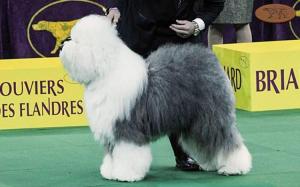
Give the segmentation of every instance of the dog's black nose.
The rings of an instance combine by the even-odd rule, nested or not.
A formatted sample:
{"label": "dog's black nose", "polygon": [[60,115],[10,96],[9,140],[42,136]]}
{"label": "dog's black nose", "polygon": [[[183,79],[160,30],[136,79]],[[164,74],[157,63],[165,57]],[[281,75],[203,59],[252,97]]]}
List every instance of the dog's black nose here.
{"label": "dog's black nose", "polygon": [[69,37],[68,37],[61,42],[61,46],[62,44],[63,46],[64,42],[72,40],[71,39],[70,35]]}
{"label": "dog's black nose", "polygon": [[71,39],[70,35],[69,37],[68,37],[62,41],[59,47],[59,51],[61,51],[65,42],[68,41],[72,40]]}

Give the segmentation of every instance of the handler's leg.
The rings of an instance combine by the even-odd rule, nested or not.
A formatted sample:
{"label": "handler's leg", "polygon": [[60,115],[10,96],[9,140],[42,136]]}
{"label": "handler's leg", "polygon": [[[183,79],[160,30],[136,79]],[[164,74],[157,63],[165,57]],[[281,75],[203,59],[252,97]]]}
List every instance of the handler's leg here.
{"label": "handler's leg", "polygon": [[223,44],[224,40],[223,42],[223,31],[224,25],[222,24],[212,24],[214,25],[210,25],[208,31],[208,45],[211,49],[213,45],[218,44]]}
{"label": "handler's leg", "polygon": [[176,162],[176,167],[184,171],[196,171],[200,169],[198,164],[184,152],[181,146],[178,141],[179,141],[179,135],[175,134],[171,134],[170,136],[169,134],[169,139],[175,156]]}
{"label": "handler's leg", "polygon": [[251,31],[250,26],[249,24],[236,24],[235,26],[237,37],[237,43],[252,42],[252,35]]}

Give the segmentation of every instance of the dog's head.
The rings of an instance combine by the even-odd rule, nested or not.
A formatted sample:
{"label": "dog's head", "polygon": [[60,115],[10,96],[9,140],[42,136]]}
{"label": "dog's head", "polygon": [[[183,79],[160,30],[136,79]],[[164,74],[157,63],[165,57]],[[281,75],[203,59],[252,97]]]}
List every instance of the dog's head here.
{"label": "dog's head", "polygon": [[69,73],[72,79],[80,83],[87,84],[94,80],[105,72],[109,65],[107,62],[114,55],[113,51],[115,47],[115,45],[119,45],[120,41],[117,35],[117,31],[108,18],[104,16],[95,15],[91,15],[83,18],[79,20],[71,30],[70,40],[64,42],[60,56],[62,62],[64,66]]}

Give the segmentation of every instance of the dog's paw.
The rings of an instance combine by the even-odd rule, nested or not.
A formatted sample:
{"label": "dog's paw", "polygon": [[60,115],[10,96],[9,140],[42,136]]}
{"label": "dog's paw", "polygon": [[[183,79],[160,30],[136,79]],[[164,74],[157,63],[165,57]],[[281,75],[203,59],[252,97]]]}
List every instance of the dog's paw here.
{"label": "dog's paw", "polygon": [[212,171],[216,171],[217,170],[215,165],[212,164],[208,162],[209,163],[205,163],[200,165],[201,169],[201,170],[211,172]]}
{"label": "dog's paw", "polygon": [[149,145],[145,145],[141,146],[134,144],[125,142],[121,142],[117,144],[116,144],[112,153],[113,163],[112,177],[114,180],[128,182],[140,181],[144,178],[149,170],[151,163],[152,158],[151,153],[150,147]]}
{"label": "dog's paw", "polygon": [[225,167],[221,167],[218,171],[218,174],[227,176],[232,175],[242,175],[247,173],[249,171],[244,171],[240,169],[228,166],[223,166]]}
{"label": "dog's paw", "polygon": [[101,174],[103,178],[110,180],[113,180],[112,174],[112,170],[113,168],[111,155],[107,154],[106,154],[103,160],[103,162],[101,166],[100,167],[100,174]]}
{"label": "dog's paw", "polygon": [[245,145],[242,145],[242,146],[235,150],[226,157],[226,159],[222,159],[218,171],[219,174],[224,175],[242,175],[247,173],[251,170],[252,164],[252,159],[250,154],[248,151],[248,150]]}
{"label": "dog's paw", "polygon": [[112,176],[114,180],[125,182],[132,182],[141,181],[145,176],[144,174],[140,174],[135,172],[122,170],[114,170]]}

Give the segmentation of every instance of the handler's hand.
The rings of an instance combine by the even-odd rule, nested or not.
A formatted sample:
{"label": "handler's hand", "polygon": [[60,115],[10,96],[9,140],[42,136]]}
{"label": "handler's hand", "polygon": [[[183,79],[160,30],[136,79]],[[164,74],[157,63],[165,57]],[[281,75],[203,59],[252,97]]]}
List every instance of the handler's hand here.
{"label": "handler's hand", "polygon": [[184,20],[176,20],[176,24],[174,24],[170,25],[170,29],[171,29],[176,32],[179,37],[186,38],[187,38],[194,34],[195,28],[194,24],[190,21]]}
{"label": "handler's hand", "polygon": [[107,16],[111,21],[113,24],[117,24],[120,18],[120,10],[119,12],[118,8],[112,8],[109,10],[109,14],[108,12]]}

